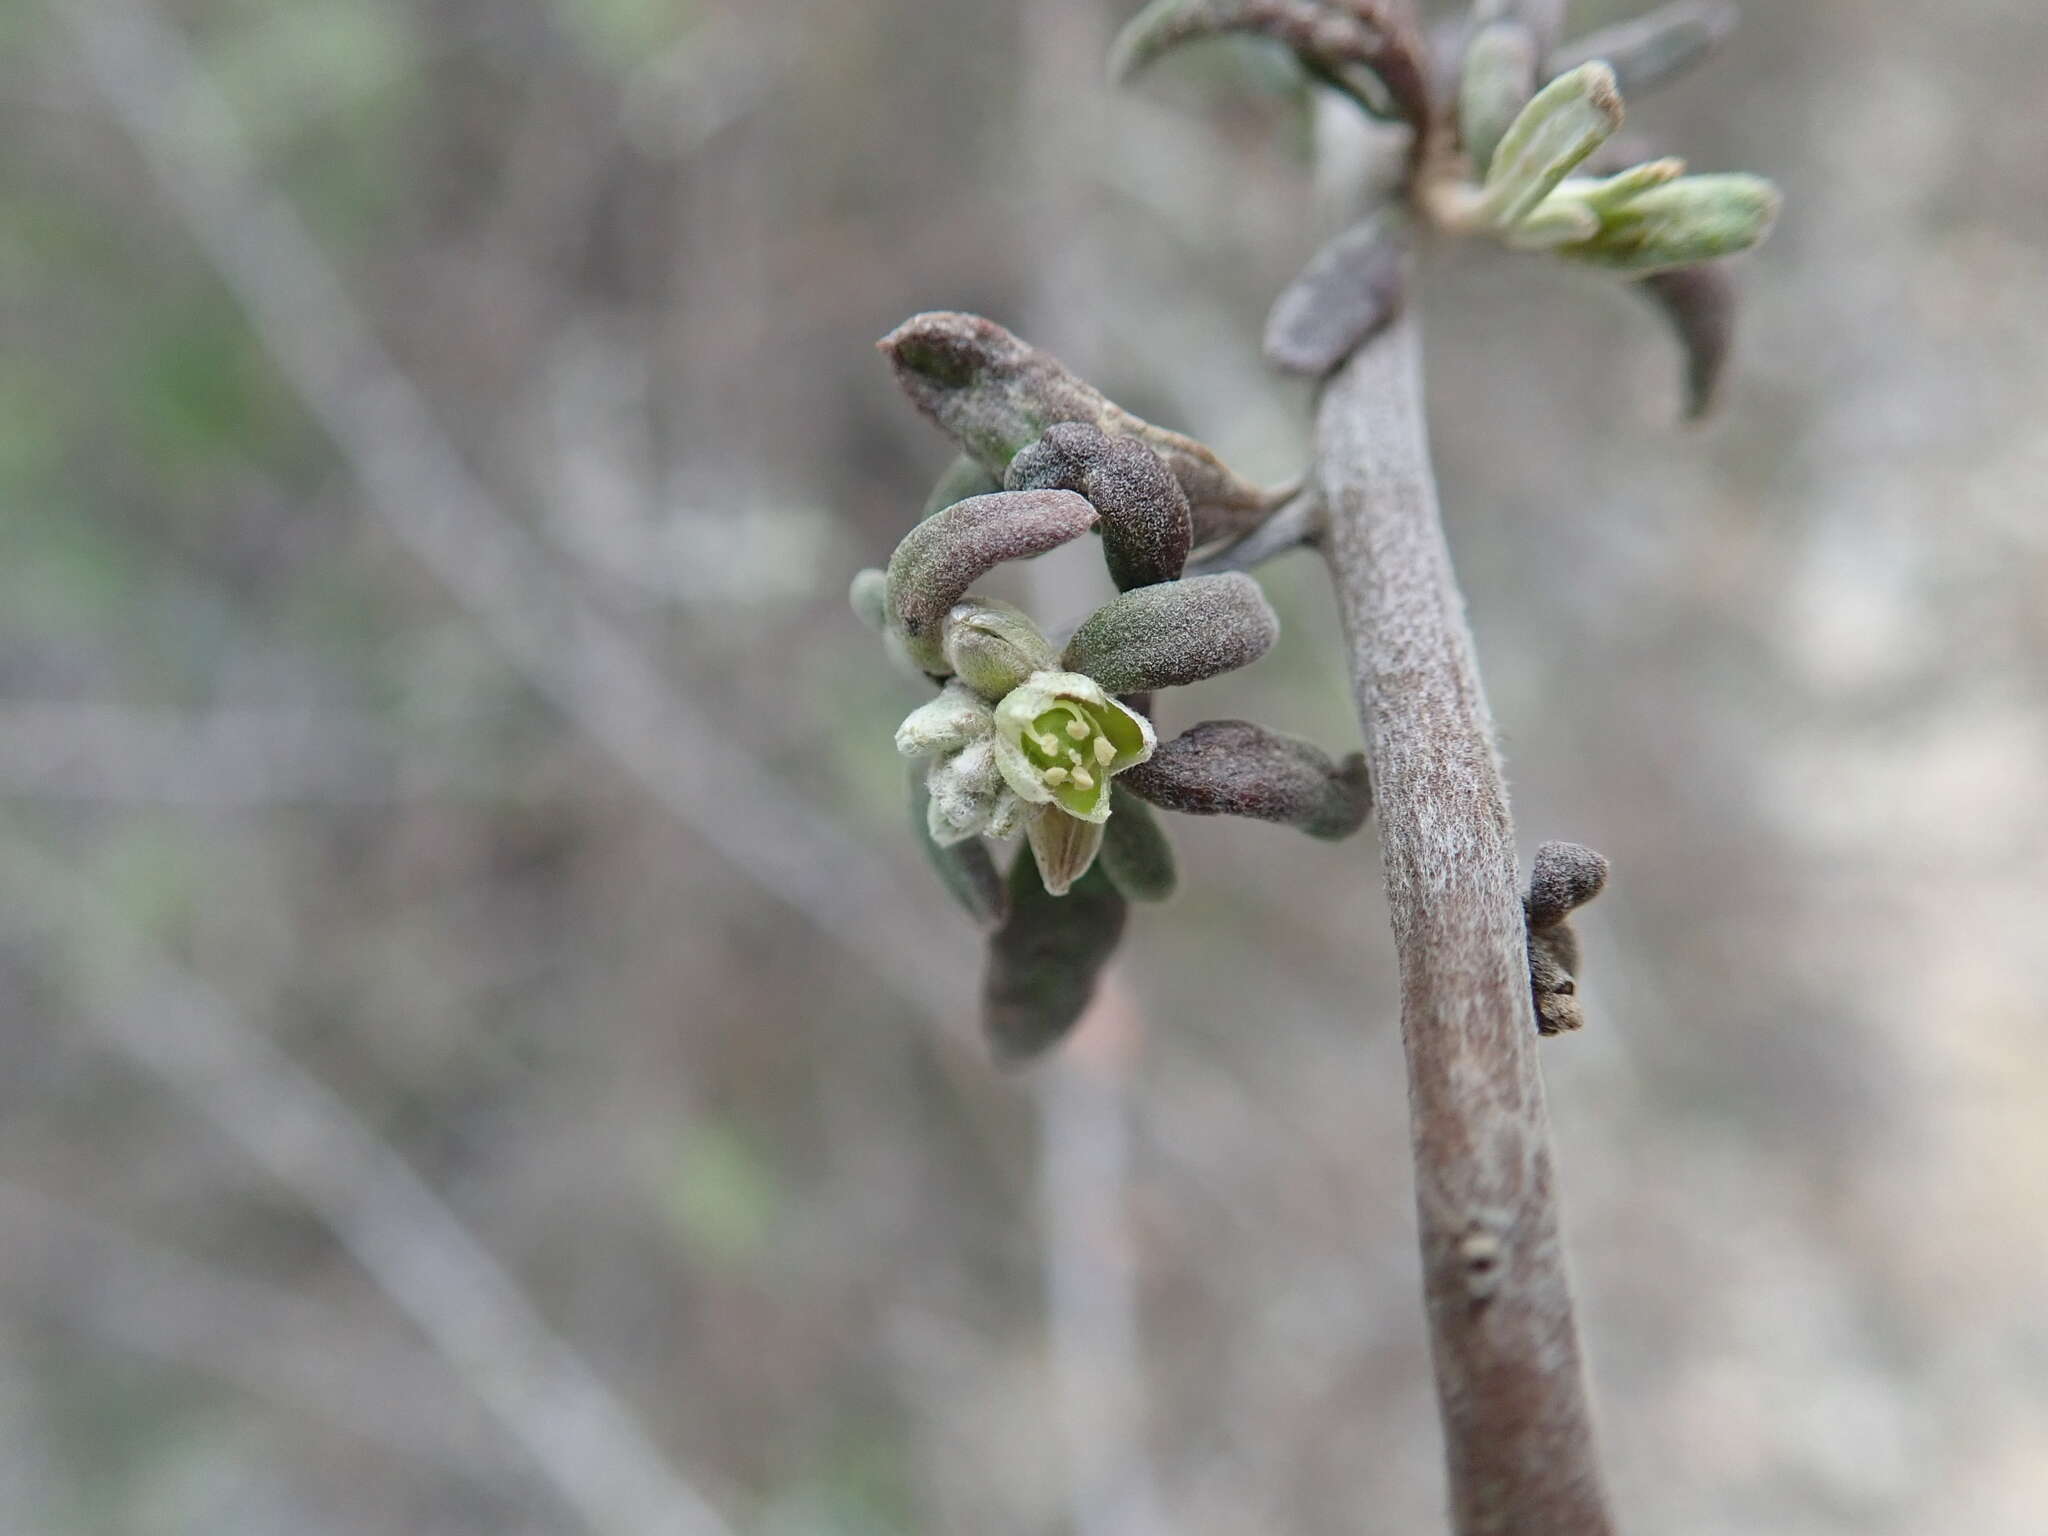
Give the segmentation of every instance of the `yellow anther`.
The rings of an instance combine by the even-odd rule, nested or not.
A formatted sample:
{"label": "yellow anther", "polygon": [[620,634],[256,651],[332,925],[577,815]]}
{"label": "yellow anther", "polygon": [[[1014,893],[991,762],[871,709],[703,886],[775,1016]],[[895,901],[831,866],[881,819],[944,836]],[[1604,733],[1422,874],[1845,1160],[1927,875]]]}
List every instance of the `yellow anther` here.
{"label": "yellow anther", "polygon": [[1097,737],[1094,746],[1094,754],[1097,764],[1105,767],[1109,765],[1115,756],[1115,749],[1111,742],[1105,737]]}
{"label": "yellow anther", "polygon": [[1086,791],[1095,787],[1095,779],[1086,769],[1077,767],[1073,770],[1072,779],[1076,787]]}
{"label": "yellow anther", "polygon": [[1072,739],[1078,742],[1086,740],[1091,733],[1091,725],[1079,719],[1071,719],[1065,727],[1066,733]]}
{"label": "yellow anther", "polygon": [[1063,768],[1047,768],[1045,772],[1045,782],[1051,785],[1056,789],[1061,785],[1067,782],[1067,770]]}

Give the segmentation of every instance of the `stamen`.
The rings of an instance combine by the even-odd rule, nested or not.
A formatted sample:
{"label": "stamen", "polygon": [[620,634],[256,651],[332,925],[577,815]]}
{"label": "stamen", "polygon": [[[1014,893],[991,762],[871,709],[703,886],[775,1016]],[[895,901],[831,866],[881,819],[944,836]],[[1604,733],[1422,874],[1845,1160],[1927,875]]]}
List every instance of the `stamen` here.
{"label": "stamen", "polygon": [[1042,750],[1048,754],[1054,754],[1060,750],[1061,742],[1057,736],[1049,732],[1035,736],[1035,740]]}
{"label": "stamen", "polygon": [[1084,768],[1075,768],[1072,774],[1072,779],[1075,786],[1083,790],[1088,790],[1095,787],[1095,778]]}
{"label": "stamen", "polygon": [[1066,755],[1069,761],[1077,766],[1082,763],[1082,756],[1078,749],[1071,748],[1067,750]]}
{"label": "stamen", "polygon": [[1094,755],[1098,765],[1106,767],[1111,763],[1115,756],[1115,749],[1111,742],[1105,737],[1097,737],[1094,746]]}
{"label": "stamen", "polygon": [[1065,728],[1067,735],[1076,742],[1086,740],[1091,733],[1092,728],[1089,724],[1079,719],[1072,719],[1067,724]]}
{"label": "stamen", "polygon": [[1056,787],[1066,782],[1069,776],[1068,768],[1057,766],[1044,770],[1043,777],[1044,781],[1049,785]]}

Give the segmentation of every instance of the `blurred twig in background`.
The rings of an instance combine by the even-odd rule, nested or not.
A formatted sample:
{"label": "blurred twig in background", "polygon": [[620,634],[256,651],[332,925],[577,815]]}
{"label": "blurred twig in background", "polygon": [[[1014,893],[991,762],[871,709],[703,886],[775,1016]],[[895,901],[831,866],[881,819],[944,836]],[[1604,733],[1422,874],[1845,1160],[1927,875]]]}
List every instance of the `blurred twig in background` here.
{"label": "blurred twig in background", "polygon": [[302,222],[284,199],[264,188],[231,107],[207,79],[182,36],[143,0],[98,0],[64,9],[102,93],[132,134],[164,193],[237,298],[306,406],[338,445],[385,524],[469,609],[511,661],[612,756],[667,811],[805,920],[843,944],[849,955],[944,1022],[961,1016],[953,977],[914,960],[924,954],[929,909],[874,858],[811,807],[784,791],[673,689],[623,630],[549,571],[533,540],[495,501],[440,430],[425,399],[375,339]]}
{"label": "blurred twig in background", "polygon": [[1168,1527],[1146,1445],[1146,1397],[1138,1332],[1136,1256],[1130,1221],[1128,1069],[1142,1036],[1143,1018],[1126,985],[1113,972],[1079,1026],[1070,1050],[1043,1070],[1036,1086],[1040,1107],[1041,1199],[1047,1304],[1066,1444],[1071,1518],[1075,1536],[1163,1536]]}
{"label": "blurred twig in background", "polygon": [[308,1075],[206,983],[181,969],[140,934],[110,925],[65,869],[16,838],[5,859],[9,909],[80,950],[73,957],[81,1003],[105,1040],[190,1103],[313,1211],[502,1423],[596,1536],[720,1536],[727,1528],[701,1496],[671,1469],[629,1409],[547,1325],[508,1274],[413,1170],[360,1122],[344,1101]]}

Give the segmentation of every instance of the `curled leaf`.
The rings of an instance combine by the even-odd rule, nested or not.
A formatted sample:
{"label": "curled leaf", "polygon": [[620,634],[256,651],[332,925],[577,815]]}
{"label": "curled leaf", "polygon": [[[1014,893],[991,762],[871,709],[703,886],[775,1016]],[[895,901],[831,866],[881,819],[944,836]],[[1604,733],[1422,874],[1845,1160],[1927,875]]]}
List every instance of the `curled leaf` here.
{"label": "curled leaf", "polygon": [[1117,889],[1131,901],[1161,902],[1171,896],[1177,885],[1177,871],[1171,843],[1150,806],[1119,782],[1112,786],[1112,815],[1104,825],[1100,865]]}
{"label": "curled leaf", "polygon": [[1586,61],[1601,60],[1610,65],[1623,96],[1631,100],[1673,81],[1697,66],[1733,31],[1739,20],[1739,8],[1728,0],[1674,0],[1643,15],[1588,34],[1565,45],[1553,61],[1553,68],[1568,70]]}
{"label": "curled leaf", "polygon": [[1119,943],[1128,914],[1128,903],[1099,868],[1078,881],[1067,895],[1055,898],[1044,889],[1033,857],[1020,849],[1009,874],[1009,915],[990,937],[983,987],[984,1027],[998,1059],[1018,1065],[1038,1056],[1062,1039],[1080,1018],[1094,994],[1100,973]]}
{"label": "curled leaf", "polygon": [[1533,864],[1530,889],[1524,903],[1531,925],[1541,929],[1563,921],[1572,911],[1597,897],[1605,886],[1610,864],[1603,856],[1586,847],[1569,842],[1551,841],[1539,846]]}
{"label": "curled leaf", "polygon": [[1527,26],[1517,19],[1504,19],[1479,28],[1464,55],[1460,80],[1459,107],[1460,138],[1476,174],[1484,176],[1502,139],[1535,93],[1540,62],[1537,40]]}
{"label": "curled leaf", "polygon": [[1002,562],[1040,555],[1089,531],[1098,519],[1095,510],[1082,498],[1066,491],[999,492],[958,502],[916,525],[898,546],[888,566],[888,607],[911,654],[928,673],[943,674],[946,665],[941,646],[941,621],[975,581]]}
{"label": "curled leaf", "polygon": [[1319,379],[1327,376],[1398,313],[1406,281],[1409,249],[1407,221],[1397,212],[1388,209],[1348,228],[1325,245],[1271,307],[1264,336],[1264,356],[1282,372]]}
{"label": "curled leaf", "polygon": [[920,521],[960,501],[999,491],[1004,488],[1000,477],[993,474],[973,455],[962,453],[954,458],[934,485],[920,514]]}
{"label": "curled leaf", "polygon": [[1427,52],[1408,0],[1154,0],[1125,27],[1111,51],[1111,79],[1124,81],[1177,46],[1196,39],[1234,33],[1255,33],[1290,47],[1308,71],[1350,94],[1375,115],[1395,117],[1421,128],[1428,119]]}
{"label": "curled leaf", "polygon": [[1066,669],[1092,677],[1111,694],[1129,694],[1191,684],[1247,665],[1264,655],[1278,637],[1278,620],[1255,580],[1238,571],[1139,588],[1111,600],[1087,619],[1070,639],[1062,660]]}
{"label": "curled leaf", "polygon": [[921,768],[910,775],[910,804],[912,820],[921,847],[949,893],[969,916],[986,929],[1000,924],[1008,911],[1008,888],[986,845],[979,838],[942,845],[931,837],[928,830],[929,800]]}
{"label": "curled leaf", "polygon": [[1090,423],[1110,437],[1134,437],[1158,454],[1179,483],[1190,504],[1197,546],[1253,525],[1264,517],[1276,500],[1229,469],[1205,444],[1148,423],[1121,409],[1054,359],[986,318],[953,312],[928,312],[913,317],[877,344],[891,362],[898,382],[916,406],[995,476],[1003,475],[1015,455],[1059,422]]}
{"label": "curled leaf", "polygon": [[1610,69],[1595,61],[1558,77],[1541,90],[1513,121],[1497,147],[1483,183],[1480,215],[1505,229],[1519,223],[1622,124],[1623,108]]}
{"label": "curled leaf", "polygon": [[1065,489],[1082,495],[1098,509],[1106,563],[1119,591],[1178,578],[1185,566],[1193,537],[1193,522],[1186,495],[1162,459],[1137,438],[1113,438],[1087,422],[1059,422],[1012,460],[1005,481],[1011,489]]}
{"label": "curled leaf", "polygon": [[1698,420],[1710,414],[1717,400],[1720,382],[1733,347],[1736,313],[1736,295],[1733,279],[1721,265],[1709,264],[1672,268],[1646,276],[1640,283],[1641,290],[1666,316],[1679,340],[1685,356],[1686,410],[1687,419]]}
{"label": "curled leaf", "polygon": [[1372,795],[1364,757],[1356,752],[1339,763],[1313,744],[1242,721],[1226,720],[1203,723],[1159,747],[1150,760],[1127,774],[1122,786],[1157,806],[1189,814],[1243,816],[1295,827],[1314,837],[1332,841],[1356,833],[1370,814]]}

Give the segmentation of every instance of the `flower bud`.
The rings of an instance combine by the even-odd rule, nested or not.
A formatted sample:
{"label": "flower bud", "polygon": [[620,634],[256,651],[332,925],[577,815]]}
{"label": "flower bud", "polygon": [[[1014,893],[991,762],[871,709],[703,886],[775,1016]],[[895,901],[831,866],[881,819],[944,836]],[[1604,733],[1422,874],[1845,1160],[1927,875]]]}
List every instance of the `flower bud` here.
{"label": "flower bud", "polygon": [[1112,776],[1148,759],[1157,744],[1150,722],[1111,698],[1095,679],[1068,672],[1040,672],[1005,697],[994,711],[996,764],[1013,792],[1032,805],[1055,805],[1079,820],[1099,824],[1110,815],[1109,782]]}
{"label": "flower bud", "polygon": [[921,757],[958,750],[979,739],[989,738],[995,729],[991,706],[965,684],[953,679],[934,698],[911,713],[898,728],[895,739],[898,752],[907,757]]}
{"label": "flower bud", "polygon": [[958,680],[984,699],[996,702],[1036,673],[1057,666],[1057,651],[1027,615],[1011,604],[972,595],[949,610],[944,623],[942,644],[945,659]]}
{"label": "flower bud", "polygon": [[1056,899],[1043,888],[1033,859],[1020,851],[1010,870],[1008,917],[990,937],[983,985],[984,1027],[999,1059],[1019,1065],[1056,1044],[1079,1021],[1093,995],[1101,972],[1118,945],[1129,912],[1126,900],[1099,870],[1077,881],[1068,895]]}
{"label": "flower bud", "polygon": [[1335,840],[1354,834],[1369,816],[1372,798],[1364,757],[1354,753],[1340,764],[1310,743],[1241,721],[1206,721],[1158,748],[1150,760],[1127,775],[1121,786],[1160,807],[1194,815],[1238,815],[1293,826],[1318,839]]}
{"label": "flower bud", "polygon": [[1086,422],[1058,423],[1012,460],[1005,482],[1010,489],[1065,489],[1083,495],[1098,510],[1106,562],[1119,591],[1170,580],[1180,576],[1192,544],[1193,526],[1189,504],[1177,480],[1158,455],[1135,438],[1112,438]]}
{"label": "flower bud", "polygon": [[1705,262],[1751,249],[1769,235],[1783,199],[1771,182],[1752,175],[1733,173],[1682,177],[1632,196],[1602,211],[1601,229],[1593,239],[1560,248],[1560,255],[1620,272],[1644,273]]}
{"label": "flower bud", "polygon": [[1069,671],[1085,673],[1110,693],[1122,695],[1190,684],[1245,666],[1262,656],[1278,637],[1278,621],[1255,580],[1239,571],[1160,584],[1127,592],[1098,609],[1071,637],[1062,659]]}
{"label": "flower bud", "polygon": [[983,832],[993,814],[998,797],[1007,790],[996,764],[993,739],[985,738],[932,759],[925,783],[931,801],[928,824],[933,840],[943,846]]}
{"label": "flower bud", "polygon": [[1480,215],[1504,230],[1520,223],[1577,166],[1620,127],[1624,110],[1610,69],[1595,61],[1558,77],[1537,94],[1513,121],[1499,143],[1483,183]]}
{"label": "flower bud", "polygon": [[1674,157],[1643,163],[1603,179],[1568,177],[1516,226],[1504,232],[1506,243],[1517,249],[1553,249],[1596,241],[1610,222],[1645,193],[1683,177],[1686,163]]}
{"label": "flower bud", "polygon": [[954,504],[914,527],[899,545],[888,567],[888,606],[911,654],[928,673],[943,674],[946,664],[942,649],[941,621],[974,582],[1000,563],[1041,554],[1089,531],[1098,519],[1095,511],[1082,497],[1063,491],[1025,491],[985,495]]}

